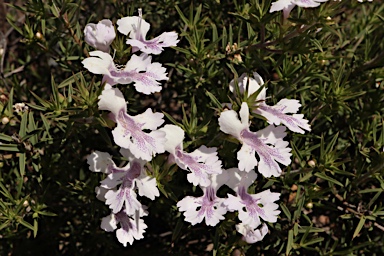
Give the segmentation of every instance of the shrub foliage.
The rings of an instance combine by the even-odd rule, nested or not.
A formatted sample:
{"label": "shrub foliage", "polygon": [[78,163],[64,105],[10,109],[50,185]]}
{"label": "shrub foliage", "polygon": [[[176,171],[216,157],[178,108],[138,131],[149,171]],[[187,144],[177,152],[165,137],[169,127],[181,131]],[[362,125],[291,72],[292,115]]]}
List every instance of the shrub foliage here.
{"label": "shrub foliage", "polygon": [[[2,122],[0,126],[0,255],[108,255],[119,253],[128,255],[253,255],[384,255],[384,208],[383,204],[384,176],[384,83],[384,6],[378,1],[359,3],[355,1],[330,1],[316,8],[295,8],[286,21],[280,12],[269,13],[271,1],[228,1],[222,0],[192,1],[123,1],[30,0],[13,3],[0,3],[0,48],[1,52],[0,111]],[[166,154],[159,155],[150,163],[162,195],[154,201],[144,201],[149,207],[149,215],[145,218],[148,228],[144,238],[125,248],[117,242],[115,235],[99,229],[101,218],[109,214],[109,209],[95,198],[94,189],[104,175],[90,172],[85,158],[94,150],[109,152],[118,162],[122,160],[110,134],[112,124],[98,108],[98,98],[103,88],[100,77],[85,70],[80,62],[93,50],[84,41],[83,31],[86,24],[108,18],[114,22],[121,17],[137,15],[137,8],[143,8],[144,17],[151,25],[150,36],[176,30],[180,40],[178,46],[167,49],[153,60],[165,63],[169,78],[162,86],[162,91],[149,96],[136,93],[131,85],[123,88],[130,113],[141,113],[149,107],[166,115],[166,123],[179,125],[186,133],[184,148],[191,152],[201,145],[218,148],[225,169],[237,166],[236,152],[240,146],[219,131],[217,118],[224,102],[231,102],[237,110],[243,101],[229,92],[229,82],[243,73],[259,72],[268,87],[268,102],[274,104],[283,98],[298,99],[302,105],[300,111],[310,122],[312,130],[304,135],[289,133],[292,161],[280,177],[265,178],[260,176],[250,189],[256,192],[267,189],[281,193],[279,204],[281,212],[277,222],[268,224],[270,233],[260,242],[251,245],[244,242],[234,228],[236,213],[227,213],[226,219],[213,228],[202,224],[191,226],[175,205],[184,196],[200,192],[186,181],[186,173],[175,166],[166,165]],[[130,53],[123,36],[118,35],[112,46],[116,60],[125,64]],[[255,130],[265,127],[265,120],[253,115]],[[22,111],[15,111],[15,103],[26,103]]]}

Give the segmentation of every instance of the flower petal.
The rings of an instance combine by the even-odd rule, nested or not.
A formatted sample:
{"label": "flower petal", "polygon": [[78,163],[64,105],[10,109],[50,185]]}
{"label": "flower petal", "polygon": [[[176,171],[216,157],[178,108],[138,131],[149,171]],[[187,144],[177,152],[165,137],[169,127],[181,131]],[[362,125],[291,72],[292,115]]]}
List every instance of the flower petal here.
{"label": "flower petal", "polygon": [[148,32],[150,28],[150,24],[140,17],[136,16],[131,16],[133,17],[125,17],[118,20],[117,21],[118,28],[117,29],[119,32],[125,35],[129,35],[130,38],[138,39],[141,38],[145,38],[147,33]]}
{"label": "flower petal", "polygon": [[176,46],[179,41],[177,38],[178,37],[177,33],[173,32],[164,32],[159,36],[150,40],[127,39],[126,43],[131,45],[133,48],[133,52],[135,52],[139,50],[145,53],[150,54],[155,54],[155,55],[159,54],[163,51],[163,47]]}
{"label": "flower petal", "polygon": [[130,216],[129,216],[123,211],[116,214],[116,218],[120,223],[121,228],[116,231],[116,236],[119,242],[123,244],[125,246],[127,246],[127,242],[128,243],[132,244],[134,240],[139,240],[143,238],[144,238],[143,233],[145,233],[145,228],[146,230],[147,226],[142,219],[135,216],[136,215]]}
{"label": "flower petal", "polygon": [[262,240],[268,232],[268,226],[264,223],[261,228],[257,229],[252,228],[248,225],[245,225],[242,223],[236,225],[236,230],[243,235],[243,240],[244,240],[248,243],[252,244]]}
{"label": "flower petal", "polygon": [[144,113],[133,116],[132,117],[135,122],[140,125],[143,130],[145,129],[154,130],[155,130],[164,123],[164,118],[163,120],[164,114],[156,112],[152,112],[152,111],[149,107]]}
{"label": "flower petal", "polygon": [[289,8],[292,4],[293,5],[291,0],[279,0],[275,2],[274,2],[271,4],[270,13],[277,11],[281,11],[281,10]]}
{"label": "flower petal", "polygon": [[106,86],[99,97],[99,103],[98,101],[99,110],[107,110],[113,113],[113,115],[116,115],[120,112],[118,111],[122,111],[126,112],[126,102],[124,97],[122,93],[119,89],[110,87],[111,86]]}
{"label": "flower petal", "polygon": [[120,110],[118,114],[115,118],[117,123],[117,127],[112,131],[115,143],[119,146],[130,150],[133,155],[137,158],[140,158],[149,162],[155,154],[164,152],[165,134],[163,131],[158,130],[147,133],[143,132],[142,129],[141,124],[137,124],[133,118],[124,111]]}
{"label": "flower petal", "polygon": [[165,147],[164,145],[165,150],[171,154],[175,155],[175,149],[177,148],[181,150],[183,149],[184,131],[179,127],[175,125],[166,125],[162,128],[158,130],[165,132],[166,136],[165,135],[166,140]]}
{"label": "flower petal", "polygon": [[92,153],[87,157],[87,162],[89,166],[89,169],[94,172],[98,172],[109,173],[109,167],[114,165],[111,155],[109,153],[98,151],[96,151]]}
{"label": "flower petal", "polygon": [[159,81],[164,80],[168,80],[166,70],[161,64],[157,62],[151,63],[151,56],[144,53],[139,56],[133,55],[126,65],[124,71],[134,83],[135,89],[139,92],[146,94],[148,94],[161,91],[161,87]]}
{"label": "flower petal", "polygon": [[240,117],[241,121],[241,123],[245,126],[243,127],[248,127],[249,125],[249,108],[247,103],[245,102],[243,102],[241,106],[241,108],[239,112]]}
{"label": "flower petal", "polygon": [[126,207],[126,211],[128,214],[132,214],[141,207],[141,203],[136,199],[136,194],[133,189],[132,187],[120,186],[120,188],[116,191],[111,190],[107,192],[105,196],[106,200],[106,203],[112,211],[113,213],[117,213],[121,211],[124,204]]}
{"label": "flower petal", "polygon": [[114,214],[113,213],[103,218],[102,219],[101,226],[100,226],[103,230],[107,232],[111,232],[114,231],[117,227],[117,222]]}
{"label": "flower petal", "polygon": [[85,68],[92,73],[97,74],[110,75],[109,67],[113,64],[113,60],[111,56],[107,53],[100,51],[92,51],[94,52],[89,52],[90,56],[97,56],[95,57],[89,57],[83,60],[82,63]]}
{"label": "flower petal", "polygon": [[157,187],[157,182],[155,178],[153,177],[151,177],[144,173],[144,171],[143,171],[140,177],[139,177],[135,180],[137,188],[138,188],[138,194],[141,196],[145,196],[152,200],[153,200],[160,195],[159,191]]}
{"label": "flower petal", "polygon": [[248,127],[248,125],[245,126],[238,118],[238,117],[237,113],[233,110],[224,110],[220,115],[219,120],[218,118],[220,129],[220,130],[224,132],[233,136],[238,139],[240,138],[240,132],[246,127]]}
{"label": "flower petal", "polygon": [[254,169],[255,166],[257,166],[258,162],[255,155],[255,150],[250,146],[246,144],[243,144],[241,148],[238,152],[237,154],[237,158],[239,161],[238,166],[239,170],[247,172],[249,172]]}

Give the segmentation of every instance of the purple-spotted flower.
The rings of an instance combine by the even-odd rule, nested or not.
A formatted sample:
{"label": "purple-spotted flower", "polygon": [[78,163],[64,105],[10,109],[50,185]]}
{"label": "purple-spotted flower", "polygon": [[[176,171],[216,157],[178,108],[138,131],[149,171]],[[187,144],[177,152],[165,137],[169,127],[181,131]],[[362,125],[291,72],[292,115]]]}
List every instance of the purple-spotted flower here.
{"label": "purple-spotted flower", "polygon": [[[132,214],[143,206],[141,204],[137,199],[136,192],[137,189],[140,196],[145,196],[153,200],[154,200],[156,196],[159,196],[159,192],[155,178],[148,176],[145,171],[144,168],[146,161],[134,158],[132,154],[127,149],[121,149],[120,152],[129,162],[125,167],[117,167],[112,160],[110,155],[107,153],[96,151],[91,154],[88,158],[88,162],[91,170],[95,170],[94,166],[99,166],[101,171],[108,174],[107,178],[101,181],[101,185],[97,192],[100,194],[99,197],[104,194],[105,202],[109,206],[113,213],[118,213],[125,207],[125,212],[128,214]],[[106,188],[109,191],[105,191]]]}
{"label": "purple-spotted flower", "polygon": [[228,176],[226,172],[222,172],[221,174],[215,175],[211,175],[210,178],[211,182],[209,186],[200,188],[203,190],[204,195],[200,197],[187,196],[177,203],[177,207],[179,208],[179,211],[184,212],[185,221],[189,222],[193,225],[200,223],[205,219],[206,225],[211,226],[216,226],[221,220],[225,219],[223,215],[227,212],[227,207],[223,203],[226,199],[217,197],[216,193],[219,188],[227,182]]}
{"label": "purple-spotted flower", "polygon": [[[134,240],[139,240],[145,237],[143,235],[147,226],[144,222],[140,217],[148,215],[147,211],[145,209],[145,205],[131,215],[126,213],[124,209],[117,213],[113,213],[103,218],[100,226],[104,231],[111,232],[117,229],[116,233],[116,236],[119,242],[126,246],[128,242],[131,246]],[[118,230],[117,228],[117,224],[120,224],[120,228]]]}
{"label": "purple-spotted flower", "polygon": [[[102,93],[99,97],[100,100],[98,104],[100,110],[107,110],[111,112],[111,119],[115,121],[117,125],[112,132],[116,144],[121,147],[129,150],[136,158],[140,158],[149,162],[155,154],[164,152],[165,132],[156,129],[164,122],[162,113],[154,113],[148,108],[144,113],[134,116],[127,114],[127,108],[125,99],[121,91],[106,84],[106,85]],[[152,130],[148,133],[143,131],[145,130]]]}
{"label": "purple-spotted flower", "polygon": [[296,5],[300,7],[309,8],[317,7],[321,4],[320,3],[328,1],[329,0],[278,0],[275,2],[273,2],[270,11],[270,13],[283,10],[283,15],[285,20],[289,15],[291,11]]}
{"label": "purple-spotted flower", "polygon": [[96,49],[105,52],[109,52],[109,47],[112,42],[116,36],[115,30],[113,25],[111,21],[107,19],[106,19],[99,21],[98,24],[91,23],[87,24],[84,30],[84,34],[85,42]]}
{"label": "purple-spotted flower", "polygon": [[224,202],[229,211],[238,211],[238,217],[242,224],[254,229],[258,227],[261,223],[260,218],[267,222],[277,222],[277,217],[280,212],[278,209],[278,204],[274,203],[280,198],[280,193],[269,192],[271,191],[269,189],[257,194],[248,194],[248,188],[255,180],[258,175],[254,172],[247,173],[239,171],[237,168],[228,169],[227,171],[230,178],[226,184],[236,192],[236,196],[229,194],[227,199]]}
{"label": "purple-spotted flower", "polygon": [[[233,110],[226,110],[222,112],[219,118],[219,122],[220,130],[233,136],[243,144],[237,155],[239,162],[238,168],[242,171],[250,172],[258,164],[258,171],[265,177],[270,177],[272,176],[279,177],[282,171],[278,163],[278,162],[286,166],[290,164],[291,160],[291,149],[287,147],[289,143],[282,140],[286,136],[285,127],[281,126],[276,127],[271,125],[257,132],[250,131],[249,115],[249,111],[247,103],[243,102],[239,114],[240,114],[241,122],[239,119],[237,113]],[[256,159],[255,152],[257,154],[260,160]]]}
{"label": "purple-spotted flower", "polygon": [[255,243],[262,240],[268,232],[268,227],[264,222],[261,227],[262,228],[252,228],[248,225],[244,225],[243,223],[240,223],[236,225],[236,231],[243,235],[243,240],[250,244]]}
{"label": "purple-spotted flower", "polygon": [[164,80],[168,80],[166,69],[158,62],[151,63],[151,56],[143,53],[139,56],[134,54],[125,66],[121,67],[115,64],[110,54],[100,51],[94,51],[89,53],[91,57],[86,58],[82,62],[85,68],[89,70],[91,73],[104,75],[103,80],[111,85],[120,84],[127,84],[134,83],[136,91],[149,95],[148,94],[161,91],[162,88],[159,81]]}
{"label": "purple-spotted flower", "polygon": [[126,43],[132,46],[132,52],[141,51],[148,54],[159,54],[163,51],[163,47],[176,46],[179,41],[177,38],[178,37],[177,33],[173,32],[164,32],[159,36],[150,40],[146,40],[146,35],[150,28],[150,24],[145,21],[142,17],[142,11],[143,10],[139,9],[139,16],[125,17],[117,21],[118,29],[119,32],[125,35],[129,35],[129,39],[127,39]]}
{"label": "purple-spotted flower", "polygon": [[[279,101],[276,105],[270,106],[265,103],[266,99],[266,92],[267,88],[263,87],[259,92],[253,105],[252,103],[251,103],[254,108],[253,112],[262,116],[264,116],[269,124],[279,125],[282,124],[286,126],[291,131],[303,134],[306,132],[304,130],[311,131],[309,123],[308,125],[308,120],[304,119],[304,114],[296,114],[301,106],[298,100],[292,99],[283,99]],[[255,93],[263,86],[264,82],[260,75],[256,72],[253,72],[254,78],[250,77],[246,74],[242,74],[237,81],[240,93],[244,94],[246,90],[248,93],[248,97]],[[233,79],[229,84],[231,92],[235,93],[235,83]],[[289,113],[293,113],[293,115],[289,115]]]}
{"label": "purple-spotted flower", "polygon": [[208,175],[215,174],[220,174],[222,171],[221,166],[221,162],[217,156],[217,148],[208,148],[204,145],[200,147],[191,153],[184,152],[183,149],[184,131],[180,127],[173,125],[166,125],[159,130],[166,133],[166,137],[165,150],[171,154],[171,156],[179,167],[183,169],[192,172],[187,175],[187,180],[195,186],[208,187],[211,183]]}

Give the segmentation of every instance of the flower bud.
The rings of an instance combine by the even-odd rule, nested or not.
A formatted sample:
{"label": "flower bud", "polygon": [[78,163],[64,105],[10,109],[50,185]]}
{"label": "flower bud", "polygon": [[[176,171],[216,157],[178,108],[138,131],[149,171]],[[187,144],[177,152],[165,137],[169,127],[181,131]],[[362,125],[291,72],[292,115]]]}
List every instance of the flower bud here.
{"label": "flower bud", "polygon": [[6,95],[2,94],[0,96],[0,100],[1,102],[5,102],[9,99],[8,98]]}
{"label": "flower bud", "polygon": [[111,21],[107,19],[103,19],[105,20],[101,20],[98,24],[91,23],[87,24],[84,30],[85,42],[98,50],[105,52],[109,52],[109,47],[112,42],[116,36],[115,31],[113,25]]}
{"label": "flower bud", "polygon": [[8,117],[3,117],[1,121],[3,125],[4,123],[4,125],[8,123],[10,122],[8,121],[10,121]]}
{"label": "flower bud", "polygon": [[35,32],[37,33],[35,34],[36,38],[40,40],[43,39],[43,35],[39,32]]}
{"label": "flower bud", "polygon": [[309,160],[308,163],[309,166],[312,167],[312,168],[316,166],[316,162],[313,160]]}

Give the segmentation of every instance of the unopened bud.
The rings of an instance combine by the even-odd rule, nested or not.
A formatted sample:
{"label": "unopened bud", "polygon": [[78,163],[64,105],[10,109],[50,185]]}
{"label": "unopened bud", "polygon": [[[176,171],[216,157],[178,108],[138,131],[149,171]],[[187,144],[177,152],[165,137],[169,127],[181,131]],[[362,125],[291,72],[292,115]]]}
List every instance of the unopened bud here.
{"label": "unopened bud", "polygon": [[98,24],[90,23],[85,26],[84,33],[84,39],[86,43],[100,51],[109,52],[110,45],[115,38],[116,37],[115,30],[111,21],[107,19],[103,19],[105,20],[101,20]]}
{"label": "unopened bud", "polygon": [[0,94],[0,99],[2,102],[6,102],[8,99],[6,95],[2,94],[1,96]]}
{"label": "unopened bud", "polygon": [[26,199],[23,203],[24,208],[25,207],[29,206],[29,203]]}
{"label": "unopened bud", "polygon": [[316,165],[315,161],[314,160],[310,160],[309,159],[308,164],[310,167],[315,167]]}
{"label": "unopened bud", "polygon": [[8,121],[10,121],[8,117],[3,117],[1,122],[3,123],[1,124],[5,124],[4,125],[8,123],[10,122]]}
{"label": "unopened bud", "polygon": [[306,208],[311,209],[313,208],[313,204],[314,203],[310,202],[306,204]]}
{"label": "unopened bud", "polygon": [[36,32],[35,36],[36,36],[37,39],[42,39],[43,37],[43,36],[40,32]]}

